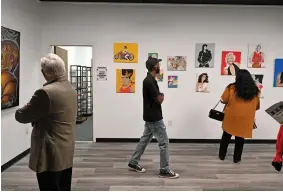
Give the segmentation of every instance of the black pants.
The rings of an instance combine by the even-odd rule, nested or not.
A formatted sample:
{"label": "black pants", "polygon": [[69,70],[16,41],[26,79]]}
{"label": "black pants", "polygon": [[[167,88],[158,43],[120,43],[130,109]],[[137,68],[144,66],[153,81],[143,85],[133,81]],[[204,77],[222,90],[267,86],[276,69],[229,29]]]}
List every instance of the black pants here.
{"label": "black pants", "polygon": [[[219,153],[219,158],[223,160],[224,160],[226,155],[228,146],[230,142],[232,135],[224,131],[221,139]],[[243,149],[245,139],[240,137],[237,137],[236,135],[235,139],[234,156],[234,162],[236,163],[240,161],[242,161],[241,160]]]}
{"label": "black pants", "polygon": [[40,191],[71,191],[72,173],[72,168],[69,168],[64,170],[56,172],[46,171],[41,173],[37,173],[37,178]]}

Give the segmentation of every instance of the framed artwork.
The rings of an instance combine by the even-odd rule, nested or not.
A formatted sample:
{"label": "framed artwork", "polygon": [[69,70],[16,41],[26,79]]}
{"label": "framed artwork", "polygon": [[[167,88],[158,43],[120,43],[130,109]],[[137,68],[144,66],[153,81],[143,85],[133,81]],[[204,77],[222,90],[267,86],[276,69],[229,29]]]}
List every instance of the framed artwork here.
{"label": "framed artwork", "polygon": [[156,76],[156,81],[161,82],[163,82],[164,74],[164,69],[160,69],[159,75],[158,73]]}
{"label": "framed artwork", "polygon": [[167,70],[170,71],[186,71],[187,63],[187,57],[185,56],[169,56],[167,59]]}
{"label": "framed artwork", "polygon": [[264,50],[262,48],[261,44],[249,44],[248,47],[248,68],[263,68],[265,67],[264,56]]}
{"label": "framed artwork", "polygon": [[178,76],[168,76],[168,88],[178,88]]}
{"label": "framed artwork", "polygon": [[214,60],[215,48],[215,44],[213,43],[197,43],[195,46],[195,67],[198,68],[213,68],[214,66]]}
{"label": "framed artwork", "polygon": [[221,75],[235,75],[237,70],[241,68],[241,52],[235,51],[222,51],[221,68]]}
{"label": "framed artwork", "polygon": [[1,26],[1,90],[2,88],[1,95],[1,110],[14,107],[19,105],[19,90],[20,80],[19,76],[20,72],[20,32]]}
{"label": "framed artwork", "polygon": [[148,53],[148,57],[152,56],[150,57],[154,58],[158,59],[158,53]]}
{"label": "framed artwork", "polygon": [[116,69],[116,93],[135,93],[135,69]]}
{"label": "framed artwork", "polygon": [[262,74],[252,74],[253,80],[254,78],[255,83],[260,91],[261,92],[260,97],[261,98],[263,98],[263,94],[264,90],[263,83],[264,75]]}
{"label": "framed artwork", "polygon": [[209,77],[207,73],[200,73],[202,74],[197,74],[196,77],[196,92],[207,93],[209,93],[210,92],[209,87]]}
{"label": "framed artwork", "polygon": [[283,87],[283,59],[275,59],[274,76],[274,80],[273,87]]}
{"label": "framed artwork", "polygon": [[136,43],[114,43],[114,62],[117,63],[138,63],[138,44]]}

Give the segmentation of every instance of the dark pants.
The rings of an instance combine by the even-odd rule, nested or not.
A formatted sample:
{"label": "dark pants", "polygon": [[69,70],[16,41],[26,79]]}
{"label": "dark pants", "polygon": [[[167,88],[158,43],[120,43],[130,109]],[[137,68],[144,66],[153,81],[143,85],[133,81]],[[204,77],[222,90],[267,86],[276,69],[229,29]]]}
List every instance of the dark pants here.
{"label": "dark pants", "polygon": [[[221,139],[219,153],[219,158],[223,160],[224,160],[226,155],[228,146],[230,142],[232,135],[224,131]],[[241,159],[241,158],[243,150],[244,143],[245,139],[240,137],[237,137],[236,135],[235,139],[234,156],[234,162],[236,163],[242,160]]]}
{"label": "dark pants", "polygon": [[56,172],[46,171],[41,173],[37,173],[37,178],[40,191],[71,191],[72,173],[72,168],[69,168],[64,170]]}

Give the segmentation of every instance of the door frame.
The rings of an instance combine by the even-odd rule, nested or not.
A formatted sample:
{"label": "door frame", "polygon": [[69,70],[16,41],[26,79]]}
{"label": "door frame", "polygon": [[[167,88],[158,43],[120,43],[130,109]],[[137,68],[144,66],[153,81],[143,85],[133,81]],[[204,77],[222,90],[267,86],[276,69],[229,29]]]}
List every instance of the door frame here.
{"label": "door frame", "polygon": [[[78,43],[51,43],[53,44],[49,44],[49,47],[48,52],[50,53],[54,53],[54,49],[52,49],[56,46],[61,46],[72,47],[70,46],[79,47],[92,47],[92,58],[91,63],[93,71],[92,73],[92,77],[93,95],[93,142],[96,142],[96,136],[95,131],[96,119],[94,115],[95,113],[95,107],[94,107],[96,103],[95,101],[96,85],[95,87],[96,81],[96,74],[94,68],[96,67],[95,64],[94,57],[95,59],[95,51],[94,46],[95,48],[95,43],[88,43],[84,44]],[[86,142],[88,142],[87,140]]]}

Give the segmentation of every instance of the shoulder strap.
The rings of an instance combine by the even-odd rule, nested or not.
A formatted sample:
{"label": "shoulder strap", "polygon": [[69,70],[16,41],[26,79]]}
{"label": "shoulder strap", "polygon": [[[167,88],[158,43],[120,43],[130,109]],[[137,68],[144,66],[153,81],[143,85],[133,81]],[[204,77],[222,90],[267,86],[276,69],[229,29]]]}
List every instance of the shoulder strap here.
{"label": "shoulder strap", "polygon": [[215,109],[217,107],[221,100],[220,99],[213,109]]}

